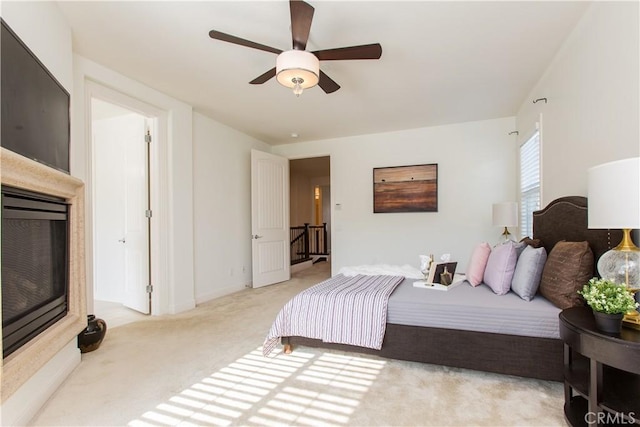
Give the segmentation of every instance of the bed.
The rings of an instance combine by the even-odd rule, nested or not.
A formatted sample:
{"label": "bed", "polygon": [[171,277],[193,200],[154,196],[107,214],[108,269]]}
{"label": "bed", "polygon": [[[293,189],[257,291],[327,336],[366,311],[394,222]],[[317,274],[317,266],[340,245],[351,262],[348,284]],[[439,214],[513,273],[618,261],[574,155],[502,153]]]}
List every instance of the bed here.
{"label": "bed", "polygon": [[[558,334],[557,314],[562,311],[538,294],[532,301],[521,301],[515,294],[496,296],[485,286],[459,286],[446,292],[414,288],[407,278],[393,292],[389,299],[389,311],[386,318],[386,331],[379,350],[357,346],[329,343],[299,336],[286,336],[281,339],[287,349],[297,345],[352,351],[388,358],[435,364],[546,380],[561,381],[563,376],[563,346]],[[541,241],[548,254],[559,241],[587,242],[595,259],[620,241],[622,235],[620,230],[591,230],[587,228],[587,201],[585,197],[572,196],[557,199],[533,214],[534,239]],[[447,306],[448,296],[456,292],[466,297],[467,305]],[[430,292],[430,306],[418,305],[416,295],[420,292]],[[474,319],[485,318],[494,325],[491,332],[483,331]],[[513,312],[504,318],[499,306],[507,302],[505,298],[514,299],[513,304],[507,304]],[[428,312],[431,318],[422,322],[416,315]],[[488,316],[478,315],[478,308]],[[507,323],[503,318],[516,319]],[[476,314],[467,316],[468,311]]]}

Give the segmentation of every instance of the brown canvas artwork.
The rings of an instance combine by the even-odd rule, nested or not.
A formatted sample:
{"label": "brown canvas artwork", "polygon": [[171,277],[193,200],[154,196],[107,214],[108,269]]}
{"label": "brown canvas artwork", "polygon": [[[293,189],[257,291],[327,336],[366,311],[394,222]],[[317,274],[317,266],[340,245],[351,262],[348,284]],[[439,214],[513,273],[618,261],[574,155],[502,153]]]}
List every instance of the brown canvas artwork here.
{"label": "brown canvas artwork", "polygon": [[419,212],[437,212],[437,164],[373,168],[374,195],[374,213]]}

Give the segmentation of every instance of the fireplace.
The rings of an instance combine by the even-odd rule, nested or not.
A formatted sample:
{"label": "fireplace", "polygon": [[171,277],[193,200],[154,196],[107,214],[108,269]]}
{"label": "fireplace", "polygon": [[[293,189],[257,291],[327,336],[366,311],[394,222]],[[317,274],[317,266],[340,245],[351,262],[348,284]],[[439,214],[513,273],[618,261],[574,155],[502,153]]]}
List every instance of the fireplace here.
{"label": "fireplace", "polygon": [[68,259],[69,250],[68,205],[63,199],[3,186],[2,191],[2,337],[3,357],[6,357],[66,315],[68,308],[68,280],[69,276]]}
{"label": "fireplace", "polygon": [[[36,199],[43,198],[50,203],[46,209],[56,214],[66,206],[67,225],[66,282],[66,308],[54,316],[61,315],[58,321],[50,319],[53,323],[27,341],[1,360],[0,391],[0,401],[5,402],[17,392],[33,377],[45,371],[49,377],[63,374],[80,362],[80,352],[70,358],[69,346],[77,343],[77,335],[87,326],[84,242],[84,184],[77,178],[0,147],[0,173],[2,186],[11,188],[21,194],[22,199],[34,198],[32,194],[22,192],[36,193]],[[66,365],[60,370],[59,364],[52,370],[46,367],[49,361]],[[2,271],[2,288],[5,288],[6,273]],[[5,255],[5,245],[2,241],[3,259]],[[65,355],[62,359],[56,358],[60,353]],[[49,236],[57,234],[49,229]],[[1,228],[4,235],[5,223]]]}

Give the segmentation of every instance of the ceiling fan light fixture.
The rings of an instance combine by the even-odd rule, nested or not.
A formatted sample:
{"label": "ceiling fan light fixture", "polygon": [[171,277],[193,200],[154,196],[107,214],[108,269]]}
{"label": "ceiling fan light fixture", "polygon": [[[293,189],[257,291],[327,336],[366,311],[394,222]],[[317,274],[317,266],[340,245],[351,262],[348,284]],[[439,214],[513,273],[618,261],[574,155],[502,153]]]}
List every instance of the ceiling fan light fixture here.
{"label": "ceiling fan light fixture", "polygon": [[293,93],[297,96],[299,96],[303,91],[302,83],[304,82],[302,78],[296,78],[298,77],[292,79],[293,83],[294,81]]}
{"label": "ceiling fan light fixture", "polygon": [[304,89],[310,88],[318,84],[319,78],[319,61],[317,57],[310,52],[299,50],[292,50],[279,53],[276,62],[276,77],[279,83],[284,86],[293,89],[294,95],[299,96]]}

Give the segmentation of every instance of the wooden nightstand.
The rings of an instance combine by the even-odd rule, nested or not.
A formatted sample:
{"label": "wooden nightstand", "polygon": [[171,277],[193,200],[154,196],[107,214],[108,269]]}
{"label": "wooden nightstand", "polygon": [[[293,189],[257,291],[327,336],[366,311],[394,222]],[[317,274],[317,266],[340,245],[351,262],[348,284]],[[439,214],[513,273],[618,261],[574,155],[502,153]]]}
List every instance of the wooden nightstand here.
{"label": "wooden nightstand", "polygon": [[619,335],[602,333],[596,329],[593,314],[588,307],[574,307],[560,312],[560,336],[564,343],[564,380],[565,400],[564,411],[567,422],[572,426],[601,425],[640,425],[640,331],[623,327]]}

